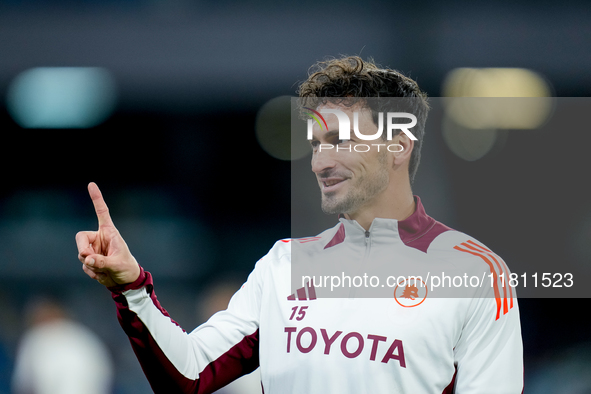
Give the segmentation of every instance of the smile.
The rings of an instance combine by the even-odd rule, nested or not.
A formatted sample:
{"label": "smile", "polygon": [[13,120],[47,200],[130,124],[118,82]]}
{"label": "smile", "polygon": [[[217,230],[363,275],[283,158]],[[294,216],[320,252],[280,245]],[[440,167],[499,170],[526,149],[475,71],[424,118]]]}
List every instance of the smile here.
{"label": "smile", "polygon": [[337,189],[346,179],[342,178],[328,178],[321,181],[322,185],[322,190],[326,192],[332,191]]}

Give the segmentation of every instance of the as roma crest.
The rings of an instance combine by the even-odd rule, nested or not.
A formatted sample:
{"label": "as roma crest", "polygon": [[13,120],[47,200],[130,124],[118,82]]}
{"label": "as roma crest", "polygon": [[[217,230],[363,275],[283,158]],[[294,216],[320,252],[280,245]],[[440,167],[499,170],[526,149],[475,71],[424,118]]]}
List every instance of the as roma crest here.
{"label": "as roma crest", "polygon": [[421,304],[426,299],[428,290],[426,284],[419,278],[413,278],[411,277],[404,280],[404,282],[399,282],[395,288],[394,293],[394,298],[398,304],[404,307],[415,307]]}

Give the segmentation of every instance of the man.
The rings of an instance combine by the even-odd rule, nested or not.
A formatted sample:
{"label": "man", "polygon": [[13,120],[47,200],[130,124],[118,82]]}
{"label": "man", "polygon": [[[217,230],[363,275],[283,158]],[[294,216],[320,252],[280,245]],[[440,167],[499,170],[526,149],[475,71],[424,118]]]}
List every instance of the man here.
{"label": "man", "polygon": [[[312,169],[320,185],[323,211],[341,214],[340,223],[313,238],[279,240],[256,265],[248,280],[233,297],[226,311],[219,312],[191,333],[186,333],[169,317],[156,298],[152,276],[138,265],[115,227],[98,187],[93,182],[88,187],[99,221],[99,231],[78,233],[76,239],[84,271],[112,291],[121,324],[155,392],[209,393],[260,366],[264,393],[521,393],[523,385],[522,348],[517,300],[511,290],[500,286],[500,275],[510,273],[502,260],[479,242],[428,217],[418,197],[412,196],[411,181],[416,174],[428,105],[415,82],[392,70],[384,70],[355,56],[319,63],[316,71],[301,85],[299,93],[307,109],[324,117],[312,127]],[[395,290],[369,283],[390,293],[388,298],[339,297],[319,297],[327,292],[326,276],[310,280],[293,293],[289,278],[296,257],[315,267],[341,261],[351,269],[351,261],[362,261],[354,269],[389,263],[424,279],[391,283]],[[417,127],[392,133],[387,143],[395,148],[378,150],[380,143],[362,153],[358,147],[372,135],[379,135],[381,108],[372,104],[373,97],[408,97]],[[463,296],[453,293],[454,298],[427,296],[426,276],[438,269],[476,279],[490,275],[489,286],[465,286]],[[345,114],[355,129],[349,139],[340,138],[340,117],[334,114]]]}

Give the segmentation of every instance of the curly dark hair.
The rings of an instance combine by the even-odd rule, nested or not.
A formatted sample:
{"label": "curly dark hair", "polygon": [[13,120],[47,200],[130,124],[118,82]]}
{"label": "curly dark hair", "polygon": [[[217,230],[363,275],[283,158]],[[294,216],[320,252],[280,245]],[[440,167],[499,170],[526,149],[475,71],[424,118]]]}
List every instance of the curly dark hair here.
{"label": "curly dark hair", "polygon": [[417,116],[417,125],[411,130],[417,139],[414,144],[409,164],[409,179],[413,182],[420,160],[420,153],[424,136],[426,119],[430,109],[425,92],[421,91],[417,83],[396,70],[381,68],[372,61],[363,61],[358,55],[349,57],[335,58],[317,63],[310,68],[308,79],[301,83],[297,91],[301,101],[302,106],[315,108],[329,101],[335,103],[334,98],[343,98],[336,103],[349,106],[367,98],[394,97],[405,98],[397,101],[396,108],[392,108],[392,100],[373,100],[365,101],[367,107],[371,109],[374,122],[377,126],[379,112],[409,112]]}

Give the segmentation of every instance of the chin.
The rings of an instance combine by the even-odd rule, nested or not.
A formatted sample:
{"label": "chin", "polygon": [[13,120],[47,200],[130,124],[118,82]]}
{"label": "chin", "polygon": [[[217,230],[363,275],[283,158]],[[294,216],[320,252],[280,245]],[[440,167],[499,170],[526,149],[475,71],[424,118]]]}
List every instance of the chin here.
{"label": "chin", "polygon": [[321,206],[322,210],[325,214],[337,214],[346,213],[349,209],[350,208],[347,204],[342,201],[337,201],[333,200],[329,201],[323,198]]}
{"label": "chin", "polygon": [[338,204],[332,203],[328,203],[323,199],[321,206],[322,211],[326,214],[337,214],[342,213],[337,209],[339,208]]}

